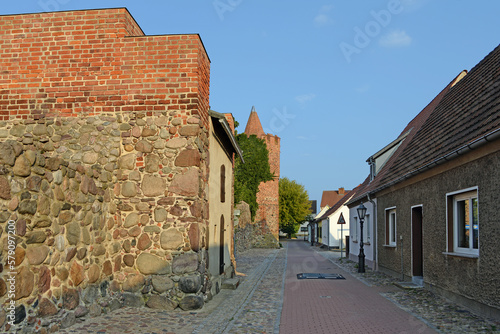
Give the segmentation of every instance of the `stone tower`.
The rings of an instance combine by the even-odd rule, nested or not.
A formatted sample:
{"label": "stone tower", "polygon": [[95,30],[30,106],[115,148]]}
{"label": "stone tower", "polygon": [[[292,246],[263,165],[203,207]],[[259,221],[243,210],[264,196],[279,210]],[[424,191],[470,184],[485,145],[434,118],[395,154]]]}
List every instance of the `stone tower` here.
{"label": "stone tower", "polygon": [[253,106],[245,129],[245,135],[255,135],[266,142],[267,148],[269,152],[269,158],[270,170],[275,176],[273,180],[260,184],[257,196],[258,209],[255,218],[255,223],[260,223],[263,231],[267,229],[278,241],[279,235],[279,188],[280,166],[280,138],[275,135],[265,133],[257,113]]}

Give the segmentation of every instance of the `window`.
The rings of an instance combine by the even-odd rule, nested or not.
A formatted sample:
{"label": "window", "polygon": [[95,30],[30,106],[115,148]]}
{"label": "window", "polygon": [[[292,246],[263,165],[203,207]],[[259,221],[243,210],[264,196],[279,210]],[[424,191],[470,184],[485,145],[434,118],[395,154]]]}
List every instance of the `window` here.
{"label": "window", "polygon": [[456,253],[475,255],[479,255],[479,228],[478,205],[478,200],[477,189],[470,191],[466,191],[459,193],[448,194],[448,251]]}
{"label": "window", "polygon": [[366,233],[365,243],[370,243],[371,239],[370,222],[370,215],[368,214],[365,215],[364,226]]}
{"label": "window", "polygon": [[223,165],[221,165],[220,172],[220,185],[221,189],[220,190],[220,199],[221,203],[225,203],[225,183],[226,178],[225,171],[225,166]]}
{"label": "window", "polygon": [[391,246],[396,246],[396,230],[397,224],[396,209],[394,208],[389,208],[387,209],[386,210],[386,245]]}
{"label": "window", "polygon": [[354,222],[353,227],[352,236],[352,240],[356,242],[357,241],[358,231],[358,217],[353,217]]}

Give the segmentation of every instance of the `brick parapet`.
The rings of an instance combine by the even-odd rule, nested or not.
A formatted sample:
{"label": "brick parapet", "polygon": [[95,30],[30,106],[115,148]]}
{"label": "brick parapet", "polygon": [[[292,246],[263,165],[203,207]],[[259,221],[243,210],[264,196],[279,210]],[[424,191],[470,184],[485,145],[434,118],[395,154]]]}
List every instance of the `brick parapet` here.
{"label": "brick parapet", "polygon": [[199,114],[204,125],[208,127],[210,63],[199,35],[177,35],[143,36],[142,32],[126,9],[111,9],[113,10],[65,12],[7,16],[0,18],[0,53],[2,60],[2,68],[0,80],[0,119],[19,118],[36,118],[60,115],[72,116],[124,111],[147,112],[167,110],[187,110],[193,115]]}

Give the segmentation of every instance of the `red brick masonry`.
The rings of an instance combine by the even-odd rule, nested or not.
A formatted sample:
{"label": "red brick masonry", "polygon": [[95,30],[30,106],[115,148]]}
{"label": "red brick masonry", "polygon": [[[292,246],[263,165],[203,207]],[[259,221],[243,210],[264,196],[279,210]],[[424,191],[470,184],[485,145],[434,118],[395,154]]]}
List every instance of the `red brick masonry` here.
{"label": "red brick masonry", "polygon": [[180,35],[146,36],[125,8],[60,12],[2,16],[0,22],[0,119],[52,116],[61,114],[65,115],[94,114],[102,112],[136,111],[143,112],[186,109],[192,114],[200,114],[207,125],[207,114],[209,102],[209,60],[199,35]]}

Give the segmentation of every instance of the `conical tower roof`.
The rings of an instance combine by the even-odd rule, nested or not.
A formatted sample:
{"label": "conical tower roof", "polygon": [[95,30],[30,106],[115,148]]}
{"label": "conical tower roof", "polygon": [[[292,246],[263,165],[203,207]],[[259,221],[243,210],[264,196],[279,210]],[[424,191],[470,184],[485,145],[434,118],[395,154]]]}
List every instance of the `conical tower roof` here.
{"label": "conical tower roof", "polygon": [[254,106],[253,106],[246,126],[245,131],[244,133],[248,135],[255,135],[259,138],[265,136],[265,133],[257,113]]}

